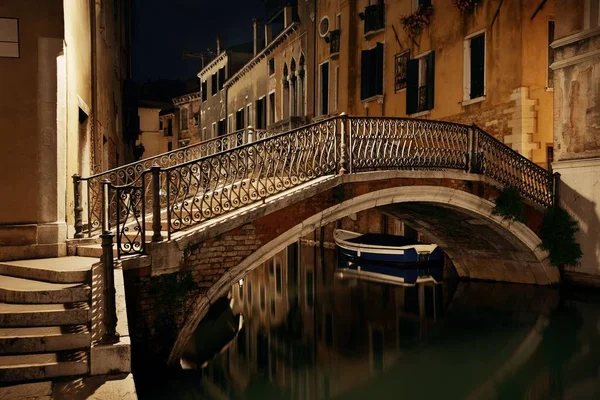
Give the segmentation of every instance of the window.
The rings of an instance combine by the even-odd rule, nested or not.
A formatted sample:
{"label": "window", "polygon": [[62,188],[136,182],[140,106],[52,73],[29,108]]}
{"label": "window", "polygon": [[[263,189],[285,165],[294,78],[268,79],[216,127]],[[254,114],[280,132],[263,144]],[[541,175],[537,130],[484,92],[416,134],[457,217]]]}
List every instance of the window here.
{"label": "window", "polygon": [[169,141],[167,144],[167,151],[169,151],[169,152],[173,150],[172,142]]}
{"label": "window", "polygon": [[305,294],[306,292],[306,302],[307,306],[312,307],[314,303],[314,275],[312,271],[306,271],[305,277],[306,279],[305,283],[306,289]]}
{"label": "window", "polygon": [[547,145],[546,149],[547,165],[547,170],[552,173],[552,163],[554,159],[553,152],[553,145]]}
{"label": "window", "polygon": [[207,82],[205,79],[201,84],[201,88],[202,102],[205,102],[207,99],[208,88],[207,87]]}
{"label": "window", "polygon": [[205,127],[203,128],[202,129],[202,140],[206,140],[207,138],[207,128]]}
{"label": "window", "polygon": [[188,112],[187,108],[183,107],[185,108],[181,108],[180,123],[182,131],[183,130],[187,130],[189,121],[188,120]]}
{"label": "window", "polygon": [[320,115],[327,115],[329,112],[329,62],[324,62],[326,63],[321,64],[319,69],[320,73],[319,75],[320,93]]}
{"label": "window", "polygon": [[217,134],[220,136],[225,134],[226,130],[226,123],[225,119],[220,119],[222,120],[219,120],[217,128]]}
{"label": "window", "polygon": [[[240,300],[243,300],[243,285],[238,283],[238,296]],[[240,281],[241,283],[241,280]]]}
{"label": "window", "polygon": [[270,125],[274,123],[275,121],[275,92],[273,92],[269,94],[269,115],[268,124]]}
{"label": "window", "polygon": [[263,312],[265,310],[266,302],[266,295],[265,286],[261,285],[260,288],[260,308]]}
{"label": "window", "polygon": [[551,44],[554,40],[555,24],[554,20],[548,20],[548,45],[547,50],[548,48],[548,77],[547,88],[553,88],[553,71],[550,67],[554,61],[554,50],[551,46]]}
{"label": "window", "polygon": [[226,80],[226,76],[225,67],[223,67],[218,70],[218,89],[221,90],[223,89],[225,80]]}
{"label": "window", "polygon": [[407,64],[410,57],[410,49],[395,55],[395,92],[398,92],[406,88],[407,76]]}
{"label": "window", "polygon": [[338,112],[338,106],[339,86],[339,66],[336,65],[334,69],[334,97],[333,108],[334,112]]}
{"label": "window", "polygon": [[383,0],[371,0],[369,5],[365,8],[364,12],[359,13],[359,17],[364,21],[364,34],[366,35],[372,32],[378,31],[385,28],[385,5]]}
{"label": "window", "polygon": [[409,60],[407,64],[407,91],[406,110],[407,114],[413,114],[433,109],[434,107],[434,88],[435,66],[435,52],[430,52],[415,59]]}
{"label": "window", "polygon": [[336,17],[336,30],[341,30],[341,14],[337,14]]}
{"label": "window", "polygon": [[278,262],[276,265],[275,271],[276,283],[276,292],[277,294],[281,294],[282,290],[282,268],[280,263]]}
{"label": "window", "polygon": [[464,43],[464,100],[466,101],[481,98],[485,95],[485,32],[483,33],[475,34],[467,38]]}
{"label": "window", "polygon": [[599,26],[600,20],[600,0],[586,0],[584,7],[584,29],[595,28]]}
{"label": "window", "polygon": [[211,77],[211,92],[212,96],[216,95],[218,90],[218,78],[217,73],[214,73]]}
{"label": "window", "polygon": [[256,101],[256,109],[255,124],[255,128],[260,129],[265,129],[266,127],[266,97],[263,96],[263,97]]}
{"label": "window", "polygon": [[193,118],[194,122],[194,126],[196,126],[196,128],[199,124],[199,114],[197,111],[195,114],[194,112]]}
{"label": "window", "polygon": [[167,129],[165,133],[165,136],[169,136],[169,137],[173,135],[172,129],[173,127],[173,119],[171,118],[170,117],[167,121]]}
{"label": "window", "polygon": [[252,125],[252,104],[248,104],[246,107],[246,114],[245,118],[246,122],[245,125],[247,126]]}
{"label": "window", "polygon": [[428,8],[432,6],[432,0],[413,0],[413,11],[416,11],[419,7],[424,8]]}
{"label": "window", "polygon": [[211,126],[211,138],[215,138],[217,135],[217,133],[216,122],[213,122]]}
{"label": "window", "polygon": [[319,33],[321,37],[325,37],[328,34],[329,30],[329,18],[326,16],[325,16],[320,20],[319,29]]}
{"label": "window", "polygon": [[19,39],[19,26],[18,19],[14,18],[0,18],[0,57],[15,58],[20,58]]}
{"label": "window", "polygon": [[369,99],[377,95],[383,95],[383,60],[384,48],[382,43],[377,43],[376,47],[370,50],[363,50],[361,56],[361,100]]}
{"label": "window", "polygon": [[272,58],[268,60],[268,75],[270,76],[274,74],[275,74],[275,58]]}
{"label": "window", "polygon": [[252,305],[252,284],[251,280],[248,280],[247,285],[247,292],[248,304],[251,305]]}
{"label": "window", "polygon": [[159,130],[163,130],[163,120],[161,119],[159,119]]}
{"label": "window", "polygon": [[233,114],[229,114],[228,116],[227,129],[228,133],[230,133],[234,131],[233,118]]}
{"label": "window", "polygon": [[245,126],[244,119],[244,115],[245,109],[243,108],[236,112],[236,124],[235,129],[236,131],[239,130],[243,129]]}

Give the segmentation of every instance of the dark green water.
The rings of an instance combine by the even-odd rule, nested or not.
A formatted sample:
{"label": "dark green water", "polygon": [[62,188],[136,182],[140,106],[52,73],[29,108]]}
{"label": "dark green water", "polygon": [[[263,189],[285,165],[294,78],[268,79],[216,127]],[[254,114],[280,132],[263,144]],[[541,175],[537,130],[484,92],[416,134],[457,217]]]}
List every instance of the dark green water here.
{"label": "dark green water", "polygon": [[223,299],[200,326],[181,363],[186,369],[153,385],[138,385],[139,398],[201,399],[600,399],[600,296],[562,289],[494,283],[446,281],[442,284],[428,283],[410,287],[352,279],[341,279],[336,276],[337,261],[335,251],[295,244],[257,268],[231,289],[228,299]]}

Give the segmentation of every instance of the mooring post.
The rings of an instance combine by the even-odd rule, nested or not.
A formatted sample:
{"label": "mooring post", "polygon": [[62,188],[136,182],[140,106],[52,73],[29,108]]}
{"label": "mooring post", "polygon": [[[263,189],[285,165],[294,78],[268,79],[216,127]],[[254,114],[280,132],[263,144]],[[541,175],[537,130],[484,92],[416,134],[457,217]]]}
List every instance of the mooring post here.
{"label": "mooring post", "polygon": [[102,181],[102,234],[100,235],[102,240],[102,260],[104,307],[104,333],[102,337],[102,343],[114,343],[119,341],[119,335],[116,331],[117,320],[116,309],[116,302],[115,300],[116,294],[114,282],[114,272],[113,241],[114,235],[111,231],[109,221],[110,216],[109,203],[109,194],[111,182],[107,179]]}
{"label": "mooring post", "polygon": [[84,236],[82,230],[83,226],[82,217],[83,208],[81,202],[81,176],[78,174],[74,174],[72,177],[73,181],[74,193],[74,227],[75,231],[74,238],[83,238]]}
{"label": "mooring post", "polygon": [[161,232],[161,215],[160,192],[160,173],[161,169],[159,165],[154,165],[151,167],[152,181],[152,227],[153,229],[152,242],[159,242],[163,240]]}

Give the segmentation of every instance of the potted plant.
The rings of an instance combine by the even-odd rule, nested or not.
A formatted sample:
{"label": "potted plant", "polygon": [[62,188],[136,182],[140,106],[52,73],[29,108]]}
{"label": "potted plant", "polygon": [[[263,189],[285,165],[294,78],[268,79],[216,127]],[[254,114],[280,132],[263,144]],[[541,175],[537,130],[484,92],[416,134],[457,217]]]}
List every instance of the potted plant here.
{"label": "potted plant", "polygon": [[480,0],[452,0],[454,4],[461,12],[466,13],[473,11],[476,6],[482,1]]}
{"label": "potted plant", "polygon": [[428,26],[430,22],[430,18],[433,13],[433,7],[425,7],[419,6],[415,12],[411,14],[400,17],[400,20],[403,25],[404,29],[410,37],[412,37],[420,34],[424,28]]}

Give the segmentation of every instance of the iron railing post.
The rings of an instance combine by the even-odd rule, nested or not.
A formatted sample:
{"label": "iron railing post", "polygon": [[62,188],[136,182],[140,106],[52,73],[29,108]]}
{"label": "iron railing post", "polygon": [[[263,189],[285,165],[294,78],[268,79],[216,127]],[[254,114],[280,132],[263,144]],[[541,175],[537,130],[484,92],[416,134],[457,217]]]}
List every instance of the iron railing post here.
{"label": "iron railing post", "polygon": [[342,175],[347,173],[346,166],[346,154],[347,150],[346,145],[346,124],[347,116],[345,112],[342,112],[340,122],[341,120],[340,143],[340,155],[338,175]]}
{"label": "iron railing post", "polygon": [[102,343],[114,343],[119,341],[119,335],[116,331],[117,318],[116,313],[116,304],[115,300],[116,294],[114,283],[114,272],[113,241],[114,235],[110,229],[109,219],[110,215],[109,208],[109,194],[111,182],[107,179],[102,181],[102,234],[100,235],[102,239],[102,255],[104,307],[103,313],[104,331],[102,338]]}
{"label": "iron railing post", "polygon": [[559,192],[560,184],[560,173],[556,172],[552,174],[552,205],[557,208],[560,204],[560,190]]}
{"label": "iron railing post", "polygon": [[469,172],[476,174],[480,173],[479,163],[479,159],[477,141],[478,132],[477,127],[474,123],[469,129],[469,152],[468,159],[469,157],[468,166]]}
{"label": "iron railing post", "polygon": [[152,179],[152,206],[153,214],[152,227],[153,229],[152,242],[157,242],[162,241],[163,238],[161,232],[161,216],[160,193],[160,173],[161,169],[159,165],[155,165],[151,167]]}
{"label": "iron railing post", "polygon": [[83,238],[84,236],[82,230],[83,226],[82,217],[83,210],[81,196],[81,175],[77,174],[72,175],[74,190],[74,227],[75,231],[74,238]]}

